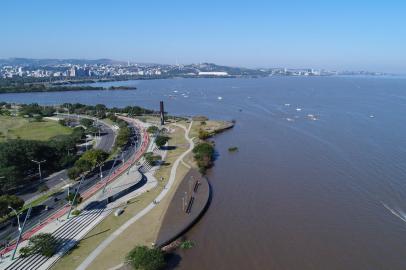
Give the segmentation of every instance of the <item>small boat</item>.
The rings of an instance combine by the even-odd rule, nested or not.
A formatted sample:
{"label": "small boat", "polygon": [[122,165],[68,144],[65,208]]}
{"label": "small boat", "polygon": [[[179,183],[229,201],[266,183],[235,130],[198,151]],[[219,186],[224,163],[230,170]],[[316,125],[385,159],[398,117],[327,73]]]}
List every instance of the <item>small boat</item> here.
{"label": "small boat", "polygon": [[376,117],[375,116],[371,114],[369,117],[372,118]]}
{"label": "small boat", "polygon": [[224,99],[220,96],[216,98],[219,100],[221,100]]}
{"label": "small boat", "polygon": [[303,109],[299,108],[296,108],[296,111],[301,111]]}
{"label": "small boat", "polygon": [[290,104],[288,103],[283,104],[286,106],[290,106]]}

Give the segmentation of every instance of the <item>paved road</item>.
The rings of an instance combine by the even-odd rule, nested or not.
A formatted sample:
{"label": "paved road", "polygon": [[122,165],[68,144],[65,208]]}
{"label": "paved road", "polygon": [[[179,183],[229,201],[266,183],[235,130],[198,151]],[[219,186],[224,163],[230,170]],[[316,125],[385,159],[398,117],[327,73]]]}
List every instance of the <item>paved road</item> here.
{"label": "paved road", "polygon": [[96,257],[100,255],[105,248],[109,246],[112,241],[113,241],[130,226],[135,222],[151,211],[165,196],[169,192],[173,185],[175,180],[177,168],[178,168],[179,164],[184,157],[193,150],[194,146],[193,139],[189,138],[189,133],[193,123],[192,121],[187,129],[183,125],[175,124],[175,125],[185,130],[185,138],[189,143],[189,148],[178,157],[175,161],[171,169],[169,179],[165,189],[163,189],[159,195],[155,198],[156,203],[151,203],[146,207],[131,218],[121,226],[115,231],[107,238],[94,249],[90,255],[75,269],[77,270],[86,270],[96,258]]}
{"label": "paved road", "polygon": [[79,121],[81,117],[82,118],[86,118],[89,119],[94,120],[97,125],[101,128],[101,137],[95,148],[103,150],[107,152],[111,151],[114,144],[116,135],[115,130],[113,127],[104,122],[99,120],[99,119],[93,117],[82,115],[59,114],[58,114],[59,117],[62,117],[70,119]]}
{"label": "paved road", "polygon": [[[27,231],[39,224],[41,221],[45,220],[50,216],[62,208],[63,208],[66,203],[66,197],[69,192],[75,192],[79,183],[76,183],[69,188],[62,191],[56,194],[38,206],[34,208],[29,219],[27,221],[25,231]],[[102,173],[103,177],[107,176],[109,172],[121,166],[125,160],[132,156],[137,149],[140,136],[139,130],[130,124],[130,126],[132,133],[129,144],[125,146],[120,154],[113,160],[106,162],[102,167]],[[14,239],[18,236],[17,225],[17,221],[15,218],[13,221],[0,229],[0,244],[3,244],[12,239]],[[100,169],[96,168],[93,172],[89,173],[80,188],[79,193],[83,193],[100,181]],[[22,214],[19,220],[23,220],[25,214]],[[60,178],[57,179],[61,182]]]}

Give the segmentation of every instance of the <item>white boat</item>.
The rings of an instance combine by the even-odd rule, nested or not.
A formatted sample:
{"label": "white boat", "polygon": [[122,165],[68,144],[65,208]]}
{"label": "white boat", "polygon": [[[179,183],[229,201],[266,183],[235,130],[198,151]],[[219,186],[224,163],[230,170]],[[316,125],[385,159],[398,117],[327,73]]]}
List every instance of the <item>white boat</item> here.
{"label": "white boat", "polygon": [[216,98],[219,100],[221,100],[224,99],[220,96]]}
{"label": "white boat", "polygon": [[299,108],[296,108],[296,111],[301,111],[303,109]]}

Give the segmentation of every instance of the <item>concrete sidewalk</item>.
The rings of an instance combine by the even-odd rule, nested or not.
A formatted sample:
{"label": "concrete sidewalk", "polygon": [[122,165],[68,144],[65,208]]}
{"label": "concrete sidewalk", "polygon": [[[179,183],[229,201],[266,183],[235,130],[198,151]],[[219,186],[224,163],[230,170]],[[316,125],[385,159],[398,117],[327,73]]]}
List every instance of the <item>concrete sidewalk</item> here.
{"label": "concrete sidewalk", "polygon": [[[131,118],[121,117],[139,127],[143,134],[141,146],[137,152],[121,167],[115,171],[103,181],[97,184],[81,196],[86,201],[77,208],[82,209],[87,205],[94,201],[98,201],[102,188],[107,184],[108,185],[121,178],[125,178],[132,177],[132,175],[123,173],[126,171],[131,169],[142,156],[149,145],[149,138],[142,122],[136,120]],[[27,244],[25,240],[29,239],[33,235],[42,232],[49,232],[51,233],[64,224],[63,221],[66,221],[66,217],[70,207],[67,205],[41,224],[24,234],[23,239],[19,247],[22,247]],[[15,246],[11,246],[1,252],[3,253],[7,259],[0,263],[0,269],[3,269],[12,263],[9,258],[10,258]],[[137,196],[143,192],[138,189],[138,193],[131,192],[132,196]],[[117,201],[122,202],[123,198],[127,198],[131,195],[128,194]],[[147,182],[146,188],[149,188],[152,184]],[[89,228],[90,231],[95,225]],[[102,217],[99,222],[103,219]]]}
{"label": "concrete sidewalk", "polygon": [[[166,186],[156,198],[153,203],[151,203],[131,218],[115,231],[107,238],[75,269],[78,270],[83,270],[87,269],[96,258],[98,256],[102,253],[102,251],[122,233],[134,223],[148,213],[165,197],[172,187],[175,181],[176,173],[178,167],[183,158],[193,150],[194,146],[193,139],[189,138],[189,133],[192,126],[193,122],[191,122],[188,128],[178,124],[173,124],[181,128],[185,131],[185,139],[190,143],[189,148],[178,157],[175,161],[171,169],[169,178]],[[148,177],[154,178],[152,173]]]}

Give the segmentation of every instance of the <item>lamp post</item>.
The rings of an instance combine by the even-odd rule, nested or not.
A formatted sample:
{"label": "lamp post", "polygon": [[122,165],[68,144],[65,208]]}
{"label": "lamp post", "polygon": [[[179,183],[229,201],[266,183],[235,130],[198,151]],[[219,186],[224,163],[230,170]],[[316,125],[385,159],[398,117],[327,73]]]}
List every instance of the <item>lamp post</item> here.
{"label": "lamp post", "polygon": [[[23,223],[23,224],[21,228],[19,224],[19,233],[16,244],[11,260],[14,260],[17,249],[23,233],[26,222],[30,215],[32,210],[32,208],[31,206],[28,210]],[[16,214],[18,212],[10,206],[9,207],[11,209],[13,209],[13,212],[14,210]],[[19,213],[18,216],[18,222],[20,225],[19,220]]]}
{"label": "lamp post", "polygon": [[68,220],[70,217],[70,215],[76,200],[77,196],[79,192],[79,190],[84,179],[84,175],[82,175],[82,177],[76,190],[75,194],[71,203],[71,206],[68,213],[67,218]]}
{"label": "lamp post", "polygon": [[40,181],[42,180],[41,166],[41,162],[42,163],[46,162],[46,160],[38,161],[34,160],[30,160],[33,162],[37,164],[38,164],[39,173]]}
{"label": "lamp post", "polygon": [[100,180],[102,180],[103,176],[102,167],[104,163],[105,162],[101,162],[95,165],[99,167]]}
{"label": "lamp post", "polygon": [[21,231],[20,219],[20,215],[13,207],[9,206],[8,205],[8,209],[11,209],[15,214],[17,218],[18,226],[18,230]]}

